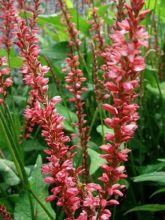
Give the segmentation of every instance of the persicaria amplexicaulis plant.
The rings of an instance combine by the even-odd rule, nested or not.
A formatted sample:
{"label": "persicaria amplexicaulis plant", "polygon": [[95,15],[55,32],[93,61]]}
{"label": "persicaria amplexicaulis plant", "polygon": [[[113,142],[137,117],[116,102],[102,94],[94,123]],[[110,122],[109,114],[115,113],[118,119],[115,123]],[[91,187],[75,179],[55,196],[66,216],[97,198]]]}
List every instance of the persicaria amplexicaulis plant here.
{"label": "persicaria amplexicaulis plant", "polygon": [[[70,93],[71,97],[69,101],[74,106],[77,117],[77,122],[73,125],[75,132],[70,135],[65,133],[64,124],[64,117],[58,113],[56,106],[63,100],[60,96],[49,98],[49,76],[48,78],[49,67],[41,64],[40,57],[40,48],[39,43],[37,21],[40,11],[40,0],[34,0],[34,8],[32,8],[30,17],[20,18],[17,34],[16,44],[23,61],[21,70],[24,82],[29,88],[28,99],[28,104],[25,110],[26,126],[26,138],[28,138],[36,125],[41,127],[41,134],[47,144],[48,148],[44,152],[48,161],[42,167],[42,172],[45,177],[45,181],[50,187],[50,195],[45,199],[49,202],[55,201],[57,206],[63,207],[67,220],[97,220],[107,220],[111,218],[111,207],[119,204],[118,198],[123,196],[123,190],[125,186],[119,182],[127,177],[124,162],[128,161],[128,154],[131,150],[127,148],[127,144],[134,136],[137,126],[138,116],[137,92],[140,81],[140,74],[145,68],[145,61],[142,53],[142,49],[148,46],[148,35],[144,27],[141,22],[150,11],[142,11],[144,4],[144,0],[130,0],[130,4],[126,3],[122,0],[117,2],[117,15],[116,20],[110,29],[110,35],[107,42],[104,36],[103,29],[104,21],[99,17],[97,8],[93,8],[90,24],[91,38],[88,42],[93,54],[93,79],[97,104],[105,111],[104,124],[110,128],[111,132],[106,133],[105,137],[106,143],[97,148],[102,152],[101,157],[105,163],[101,167],[101,174],[95,182],[90,175],[88,150],[90,147],[90,134],[88,126],[88,117],[84,98],[87,93],[89,70],[86,66],[85,60],[81,50],[82,41],[80,40],[81,36],[77,26],[73,21],[69,10],[64,0],[58,1],[63,17],[63,23],[65,24],[68,35],[68,44],[69,52],[65,64],[65,78],[66,88]],[[0,65],[0,104],[3,103],[7,94],[7,88],[12,86],[12,79],[8,76],[11,68],[3,67],[6,63],[6,58],[0,58]],[[13,14],[14,8],[13,1],[6,1],[13,6],[2,17],[8,20],[3,24],[6,24],[6,33],[4,30],[3,43],[9,53],[12,42],[9,39],[16,20]],[[82,163],[77,166],[75,163],[77,149],[81,149],[82,155]],[[25,10],[25,1],[22,1],[20,8]],[[6,22],[10,20],[11,26]],[[101,71],[102,76],[98,77]],[[7,5],[2,1],[5,7]]]}

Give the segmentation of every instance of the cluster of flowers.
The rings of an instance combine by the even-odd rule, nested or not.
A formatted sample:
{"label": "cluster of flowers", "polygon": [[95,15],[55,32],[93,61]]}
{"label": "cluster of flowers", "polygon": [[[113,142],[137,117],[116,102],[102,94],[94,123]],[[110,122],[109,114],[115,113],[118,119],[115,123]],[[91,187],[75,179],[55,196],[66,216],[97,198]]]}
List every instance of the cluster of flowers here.
{"label": "cluster of flowers", "polygon": [[[123,164],[128,158],[129,149],[125,147],[128,142],[134,135],[137,125],[137,121],[139,117],[137,112],[138,106],[135,102],[137,97],[136,90],[139,85],[139,73],[145,69],[145,64],[144,59],[141,54],[142,47],[147,47],[148,36],[144,28],[140,23],[145,17],[149,11],[140,12],[144,5],[144,0],[130,0],[130,5],[123,4],[123,10],[127,11],[127,17],[116,22],[111,35],[112,44],[109,46],[105,45],[100,54],[104,60],[104,64],[101,69],[104,71],[105,85],[108,91],[107,97],[112,96],[113,104],[104,104],[102,107],[110,113],[113,117],[105,119],[106,125],[113,129],[113,133],[106,133],[107,144],[100,146],[103,152],[102,157],[107,161],[102,167],[103,171],[98,183],[89,182],[89,178],[83,179],[84,171],[88,176],[87,157],[88,131],[83,110],[84,103],[82,99],[82,94],[87,91],[83,84],[86,80],[80,66],[80,41],[78,37],[79,33],[75,26],[72,22],[63,0],[59,1],[67,26],[70,39],[69,44],[71,50],[67,62],[69,72],[66,78],[67,88],[73,95],[71,101],[75,104],[77,112],[80,143],[83,150],[84,163],[82,167],[75,168],[73,160],[75,156],[74,149],[77,146],[71,146],[71,141],[69,137],[64,134],[63,124],[64,119],[56,110],[56,105],[62,100],[58,96],[48,99],[48,85],[49,79],[45,76],[50,69],[46,66],[42,66],[39,59],[40,52],[36,26],[37,19],[39,11],[40,0],[34,0],[35,6],[33,11],[33,16],[27,24],[24,20],[21,21],[17,35],[18,40],[17,44],[20,50],[20,54],[23,58],[24,64],[22,71],[26,85],[30,87],[31,104],[25,109],[25,116],[29,123],[28,128],[30,133],[35,124],[41,125],[42,135],[50,148],[44,151],[47,154],[48,164],[43,165],[42,170],[46,176],[45,182],[52,185],[51,194],[47,199],[47,201],[57,200],[57,206],[63,206],[68,220],[83,220],[92,219],[107,220],[111,218],[111,213],[108,207],[114,205],[118,205],[117,196],[124,196],[122,191],[125,186],[119,184],[118,181],[127,177]],[[10,71],[7,67],[0,70],[0,91],[5,97],[6,88],[12,85],[12,80],[6,77]],[[99,48],[103,47],[104,41],[100,32],[97,32],[96,40],[98,41]],[[95,21],[92,25],[95,30],[101,29],[97,25],[97,10],[94,10],[93,15]],[[7,63],[3,57],[0,61],[1,66]],[[6,43],[6,48],[10,47],[10,43]]]}
{"label": "cluster of flowers", "polygon": [[7,59],[5,57],[1,57],[3,58],[0,58],[0,104],[4,104],[6,96],[7,96],[7,89],[12,86],[13,82],[11,77],[10,76],[10,69],[11,68],[7,67]]}
{"label": "cluster of flowers", "polygon": [[82,149],[83,155],[83,165],[85,176],[84,176],[87,182],[87,180],[89,175],[88,160],[88,155],[87,148],[89,137],[88,132],[88,128],[86,124],[86,120],[85,119],[86,115],[84,112],[84,108],[85,104],[83,100],[82,99],[82,94],[87,91],[87,88],[83,85],[86,80],[87,80],[83,72],[80,68],[80,48],[81,42],[79,38],[79,32],[77,29],[75,24],[71,22],[71,17],[66,6],[65,1],[61,0],[59,0],[59,4],[63,13],[64,19],[64,23],[66,24],[68,33],[69,33],[69,42],[70,52],[68,57],[66,60],[67,64],[67,68],[63,70],[68,73],[66,77],[66,81],[68,85],[65,87],[72,93],[73,97],[69,100],[74,103],[76,108],[76,113],[78,117],[78,122],[77,124],[79,140],[80,140],[80,144],[79,144]]}
{"label": "cluster of flowers", "polygon": [[6,57],[1,57],[0,60],[0,104],[4,104],[5,102],[5,98],[7,97],[8,91],[7,93],[7,88],[11,87],[13,83],[13,81],[10,75],[11,69],[10,71],[9,65],[10,61],[9,56],[11,47],[13,43],[13,38],[17,29],[18,18],[16,8],[15,10],[14,1],[12,0],[0,0],[0,20],[1,18],[0,29],[1,33],[0,40],[0,47],[5,47],[7,53],[8,59],[7,61]]}
{"label": "cluster of flowers", "polygon": [[104,20],[99,17],[98,12],[98,8],[94,7],[92,11],[92,18],[90,22],[91,26],[91,31],[93,34],[92,39],[93,37],[93,46],[92,44],[93,52],[93,78],[96,97],[97,103],[103,103],[104,101],[105,100],[109,98],[109,94],[106,93],[106,89],[104,85],[104,79],[103,75],[101,78],[99,75],[100,68],[98,60],[99,60],[104,50],[105,46],[105,40],[102,32]]}
{"label": "cluster of flowers", "polygon": [[42,66],[39,60],[39,52],[38,39],[36,35],[36,30],[31,30],[30,31],[24,20],[23,22],[22,20],[18,34],[18,40],[17,44],[20,49],[21,56],[24,58],[24,65],[22,69],[24,76],[24,80],[27,85],[31,88],[30,95],[33,100],[33,105],[30,105],[25,111],[25,117],[33,124],[29,128],[31,130],[35,123],[41,125],[42,129],[42,136],[44,137],[50,148],[44,152],[49,156],[47,157],[49,164],[43,166],[42,170],[44,174],[48,175],[45,180],[47,183],[55,185],[52,190],[52,194],[47,199],[47,201],[52,201],[58,197],[58,201],[57,205],[65,207],[65,211],[68,217],[70,215],[72,220],[76,210],[80,207],[80,200],[78,196],[77,196],[81,191],[80,183],[78,183],[78,177],[82,171],[82,169],[75,169],[73,165],[73,156],[74,158],[73,148],[69,148],[66,143],[70,140],[69,137],[64,135],[63,126],[63,117],[56,112],[55,108],[56,104],[60,101],[60,97],[54,97],[49,102],[47,93],[48,89],[48,80],[45,76],[49,69],[48,67]]}
{"label": "cluster of flowers", "polygon": [[0,36],[0,44],[5,46],[8,54],[13,43],[13,35],[15,35],[15,31],[17,30],[17,25],[19,21],[17,14],[17,11],[14,5],[14,0],[0,0],[0,6],[1,10],[0,18],[2,22],[2,23],[0,26],[0,30],[2,34],[2,36]]}
{"label": "cluster of flowers", "polygon": [[[139,118],[137,111],[139,107],[135,102],[137,97],[136,90],[139,85],[140,74],[139,73],[145,69],[145,63],[144,59],[141,55],[141,49],[148,46],[148,35],[144,28],[140,23],[149,12],[149,10],[142,12],[140,12],[144,5],[144,0],[131,0],[131,5],[125,4],[125,7],[128,12],[128,17],[117,23],[111,36],[112,44],[111,46],[107,47],[102,55],[106,63],[102,67],[105,72],[106,86],[110,93],[113,99],[113,104],[104,104],[103,107],[110,113],[112,117],[105,120],[107,126],[113,129],[113,132],[106,135],[106,138],[109,143],[100,147],[104,153],[102,156],[107,162],[107,164],[103,166],[104,173],[100,179],[105,183],[105,195],[117,195],[122,196],[122,192],[119,190],[124,187],[114,183],[128,176],[125,173],[125,167],[121,164],[128,159],[129,148],[125,147],[129,140],[132,139],[137,128],[137,121]],[[114,192],[112,192],[113,186],[116,186]]]}

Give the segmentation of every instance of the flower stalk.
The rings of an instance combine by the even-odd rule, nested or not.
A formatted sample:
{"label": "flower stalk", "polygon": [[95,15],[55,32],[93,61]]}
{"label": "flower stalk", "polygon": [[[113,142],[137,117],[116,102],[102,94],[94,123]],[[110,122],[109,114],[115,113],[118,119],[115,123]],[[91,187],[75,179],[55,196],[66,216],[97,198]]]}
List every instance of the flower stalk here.
{"label": "flower stalk", "polygon": [[17,24],[19,20],[18,18],[17,11],[14,5],[14,1],[12,0],[0,0],[0,6],[1,12],[0,17],[2,20],[2,24],[4,25],[1,25],[0,29],[2,33],[2,35],[0,38],[2,47],[3,46],[5,46],[5,48],[7,52],[7,53],[9,57],[11,47],[13,43],[13,38],[15,35],[17,28]]}
{"label": "flower stalk", "polygon": [[[69,100],[74,103],[76,108],[76,112],[78,119],[77,127],[78,129],[78,135],[80,142],[80,146],[82,150],[83,156],[83,160],[82,165],[84,169],[84,178],[85,182],[88,182],[89,177],[88,158],[88,152],[87,150],[88,146],[89,136],[88,134],[89,130],[86,124],[86,120],[85,119],[86,115],[84,112],[85,103],[82,99],[82,97],[83,93],[87,91],[87,88],[82,84],[86,81],[86,77],[85,77],[83,72],[80,68],[80,57],[81,59],[80,50],[80,46],[81,42],[79,38],[79,32],[77,29],[75,24],[71,21],[71,17],[69,13],[65,3],[63,0],[59,0],[59,2],[69,34],[69,44],[70,52],[68,58],[66,59],[68,67],[65,71],[69,73],[66,77],[66,82],[69,84],[65,87],[72,93],[73,97]],[[77,51],[77,55],[73,52]]]}
{"label": "flower stalk", "polygon": [[7,64],[7,59],[5,57],[1,57],[0,60],[0,105],[3,104],[5,104],[5,100],[8,94],[8,88],[10,88],[13,84],[12,78],[10,76],[10,69]]}
{"label": "flower stalk", "polygon": [[20,30],[18,34],[18,40],[17,44],[20,48],[21,54],[24,59],[24,65],[22,69],[24,76],[25,83],[31,87],[31,96],[34,97],[34,102],[33,106],[29,106],[25,111],[25,117],[29,120],[34,124],[39,124],[42,128],[42,135],[50,148],[44,152],[49,156],[47,158],[49,162],[49,165],[44,165],[42,169],[44,174],[49,175],[45,178],[45,182],[49,184],[53,184],[54,186],[51,191],[53,193],[47,199],[47,201],[55,200],[57,196],[59,197],[57,205],[64,207],[67,215],[73,218],[74,213],[77,208],[80,204],[80,199],[76,196],[79,194],[78,187],[77,173],[81,172],[73,167],[73,160],[74,156],[73,152],[73,148],[69,148],[66,143],[70,140],[69,137],[65,136],[63,130],[63,117],[56,113],[55,106],[61,99],[58,97],[54,97],[49,102],[47,93],[48,89],[48,85],[47,87],[48,80],[45,76],[49,69],[45,66],[42,66],[38,59],[39,57],[39,49],[37,44],[38,42],[35,32],[31,32],[24,21],[22,21],[20,26]]}
{"label": "flower stalk", "polygon": [[[106,48],[104,53],[101,55],[105,58],[105,63],[102,68],[105,72],[106,86],[110,93],[113,100],[113,104],[104,104],[103,106],[105,110],[109,112],[112,118],[106,118],[105,122],[108,127],[112,128],[112,132],[106,134],[106,140],[110,143],[100,146],[104,153],[101,157],[107,160],[107,164],[103,166],[103,175],[99,179],[104,183],[103,198],[107,195],[111,197],[116,195],[119,196],[123,196],[122,190],[124,186],[117,183],[120,180],[127,177],[125,173],[125,167],[121,164],[128,160],[128,154],[130,150],[126,147],[125,147],[130,139],[132,139],[137,128],[137,121],[139,118],[137,110],[140,107],[135,103],[137,96],[136,90],[139,86],[140,72],[145,69],[145,61],[141,54],[141,49],[148,46],[147,39],[148,39],[148,35],[144,28],[140,23],[150,11],[140,12],[144,5],[144,0],[131,0],[131,5],[125,4],[124,10],[127,10],[128,16],[120,22],[118,20],[117,24],[119,28],[114,28],[113,34],[111,35],[112,45]],[[115,199],[112,203],[119,204]],[[106,203],[108,206],[109,202],[107,199]],[[103,207],[99,214],[102,214]]]}

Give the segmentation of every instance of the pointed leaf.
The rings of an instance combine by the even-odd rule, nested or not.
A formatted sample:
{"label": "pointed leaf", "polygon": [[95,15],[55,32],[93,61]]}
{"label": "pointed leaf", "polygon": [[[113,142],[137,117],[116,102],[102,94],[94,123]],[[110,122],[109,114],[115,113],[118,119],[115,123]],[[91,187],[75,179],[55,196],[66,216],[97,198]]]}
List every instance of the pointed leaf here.
{"label": "pointed leaf", "polygon": [[154,173],[145,174],[138,176],[134,178],[134,182],[137,182],[150,181],[164,183],[165,183],[165,172],[152,172]]}
{"label": "pointed leaf", "polygon": [[165,205],[159,204],[148,204],[146,205],[138,206],[129,210],[125,213],[123,214],[125,215],[131,212],[140,211],[145,211],[154,212],[165,211]]}
{"label": "pointed leaf", "polygon": [[[48,195],[47,185],[44,183],[42,174],[41,173],[42,160],[40,155],[39,155],[32,171],[32,174],[30,180],[32,190],[38,198],[51,214],[55,219],[55,214],[52,208],[51,207],[50,203],[47,203],[45,200]],[[25,193],[21,195],[16,204],[15,212],[14,214],[15,220],[31,220],[31,212],[29,199],[27,193]],[[33,205],[35,217],[36,220],[48,220],[49,218],[47,214],[36,200],[36,199],[33,198],[32,203],[33,201]]]}
{"label": "pointed leaf", "polygon": [[90,157],[91,162],[90,165],[90,175],[93,175],[102,165],[106,164],[106,159],[105,161],[102,157],[101,159],[101,154],[100,154],[94,150],[90,148],[88,149],[88,153]]}

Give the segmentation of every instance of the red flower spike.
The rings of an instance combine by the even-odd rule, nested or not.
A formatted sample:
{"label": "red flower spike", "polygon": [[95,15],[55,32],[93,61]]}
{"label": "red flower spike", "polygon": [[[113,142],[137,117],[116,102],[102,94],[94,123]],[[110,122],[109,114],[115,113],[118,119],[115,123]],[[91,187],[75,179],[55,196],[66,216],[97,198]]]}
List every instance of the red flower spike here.
{"label": "red flower spike", "polygon": [[[106,165],[102,165],[103,173],[99,180],[103,182],[105,187],[101,190],[101,195],[103,199],[107,194],[111,195],[107,201],[107,205],[118,205],[117,201],[113,199],[115,195],[119,196],[123,196],[122,187],[115,182],[127,177],[125,173],[125,167],[120,165],[124,162],[128,160],[128,154],[130,150],[124,147],[129,140],[132,139],[138,126],[137,125],[137,121],[139,118],[137,110],[140,107],[134,103],[137,97],[136,90],[139,84],[140,72],[145,69],[145,61],[141,54],[142,47],[147,47],[148,43],[148,35],[144,28],[140,23],[150,11],[140,12],[144,4],[144,0],[131,0],[131,5],[125,4],[124,3],[123,10],[127,8],[128,16],[116,23],[113,29],[113,33],[111,37],[112,41],[112,45],[106,48],[102,54],[105,63],[102,68],[105,73],[106,82],[106,86],[113,99],[113,104],[104,104],[103,108],[111,114],[112,118],[104,119],[107,126],[113,129],[113,131],[106,134],[106,140],[110,142],[100,147],[104,153],[100,156],[107,161]],[[101,213],[106,209],[102,206],[99,218],[101,220]]]}
{"label": "red flower spike", "polygon": [[[88,140],[89,142],[88,128],[86,124],[86,119],[85,121],[86,114],[84,114],[84,109],[85,103],[82,99],[82,95],[89,90],[84,86],[84,82],[86,81],[86,77],[85,77],[83,72],[80,68],[80,46],[81,42],[79,39],[79,32],[76,27],[76,24],[71,21],[71,17],[69,13],[69,11],[64,0],[59,0],[59,4],[61,8],[69,36],[69,44],[70,52],[68,58],[66,59],[67,65],[67,69],[66,67],[65,72],[69,72],[65,78],[67,84],[66,88],[71,92],[73,97],[69,101],[73,102],[76,108],[76,113],[78,118],[78,122],[76,125],[78,129],[78,135],[80,142],[80,147],[82,148],[83,156],[83,162],[82,160],[84,171],[84,178],[85,182],[88,182],[89,175],[88,160]],[[75,55],[74,53],[75,49],[79,55]]]}
{"label": "red flower spike", "polygon": [[5,100],[8,94],[8,91],[7,91],[9,87],[11,87],[13,85],[13,81],[10,76],[10,68],[9,68],[4,65],[7,65],[7,61],[6,58],[2,57],[1,59],[0,57],[0,105],[5,103]]}

